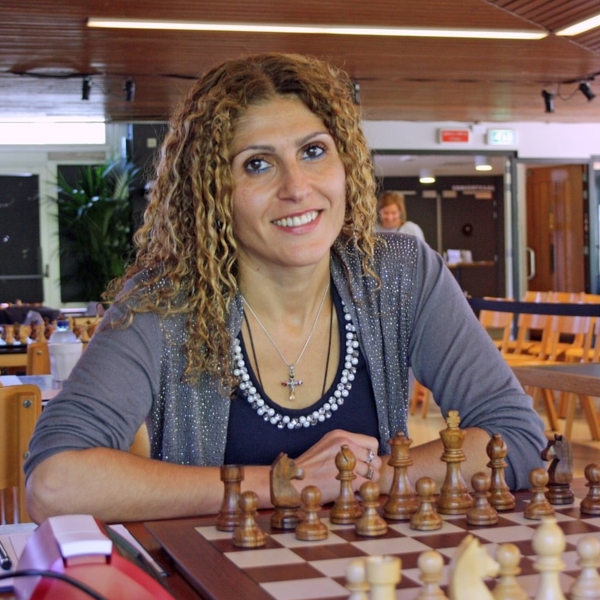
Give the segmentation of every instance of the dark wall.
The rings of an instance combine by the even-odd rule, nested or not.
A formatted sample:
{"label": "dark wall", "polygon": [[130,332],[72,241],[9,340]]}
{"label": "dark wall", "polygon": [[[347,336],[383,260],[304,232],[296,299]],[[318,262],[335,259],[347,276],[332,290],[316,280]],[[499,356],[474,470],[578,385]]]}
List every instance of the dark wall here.
{"label": "dark wall", "polygon": [[39,195],[38,175],[19,176],[1,175],[0,180],[0,302],[14,302],[18,300],[30,303],[43,301],[43,272],[40,242]]}
{"label": "dark wall", "polygon": [[127,158],[137,166],[140,170],[136,179],[134,189],[131,195],[133,222],[133,230],[137,229],[142,220],[146,204],[146,188],[154,178],[156,158],[164,137],[168,130],[168,123],[152,123],[146,124],[141,123],[128,125],[127,144]]}

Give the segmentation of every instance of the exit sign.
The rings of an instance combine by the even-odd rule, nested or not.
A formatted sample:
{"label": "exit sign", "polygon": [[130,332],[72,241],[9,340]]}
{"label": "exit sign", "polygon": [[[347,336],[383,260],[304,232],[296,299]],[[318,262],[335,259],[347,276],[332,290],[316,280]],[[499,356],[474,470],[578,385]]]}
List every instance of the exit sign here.
{"label": "exit sign", "polygon": [[470,137],[471,131],[468,129],[444,129],[442,128],[438,130],[438,139],[440,143],[450,143],[467,144],[471,142]]}
{"label": "exit sign", "polygon": [[487,143],[490,145],[516,145],[516,131],[512,129],[491,129],[487,131]]}

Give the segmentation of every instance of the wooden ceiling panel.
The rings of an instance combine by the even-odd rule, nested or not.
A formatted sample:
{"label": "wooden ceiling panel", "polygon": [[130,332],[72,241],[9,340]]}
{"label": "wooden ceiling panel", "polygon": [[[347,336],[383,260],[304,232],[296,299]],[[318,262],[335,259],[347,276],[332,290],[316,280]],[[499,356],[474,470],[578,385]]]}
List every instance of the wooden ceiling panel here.
{"label": "wooden ceiling panel", "polygon": [[[362,109],[366,118],[380,120],[600,122],[600,31],[596,30],[572,39],[555,36],[552,32],[599,11],[597,0],[372,0],[368,3],[343,0],[299,0],[289,3],[278,0],[263,0],[260,4],[231,0],[219,3],[207,0],[148,0],[141,4],[138,0],[39,0],[30,3],[4,0],[0,6],[0,118],[31,115],[74,116],[103,115],[110,120],[164,120],[181,93],[190,87],[192,78],[225,59],[262,51],[301,52],[325,58],[346,69],[361,86]],[[540,41],[515,41],[327,36],[323,35],[284,35],[150,31],[102,30],[85,27],[88,16],[268,23],[331,24],[529,29],[549,30],[550,36]],[[555,112],[547,115],[541,97],[542,88],[556,93]],[[599,98],[590,102],[576,89],[580,80],[588,80]],[[137,86],[133,103],[125,100],[124,83],[130,76]],[[82,78],[89,74],[93,81],[89,100],[82,100]]]}

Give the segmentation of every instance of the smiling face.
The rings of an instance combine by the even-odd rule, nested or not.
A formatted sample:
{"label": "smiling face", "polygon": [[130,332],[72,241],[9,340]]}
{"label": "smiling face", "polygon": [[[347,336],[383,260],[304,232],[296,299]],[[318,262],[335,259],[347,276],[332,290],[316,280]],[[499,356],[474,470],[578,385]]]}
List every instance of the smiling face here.
{"label": "smiling face", "polygon": [[277,97],[265,103],[250,106],[236,125],[231,147],[234,190],[233,194],[234,234],[237,240],[241,267],[248,266],[253,269],[270,270],[282,268],[314,266],[329,259],[330,248],[340,232],[344,220],[346,179],[344,168],[334,141],[321,120],[296,97]]}
{"label": "smiling face", "polygon": [[399,207],[395,204],[388,204],[388,205],[380,209],[379,212],[380,221],[382,226],[387,229],[392,229],[400,227],[404,221],[403,215]]}

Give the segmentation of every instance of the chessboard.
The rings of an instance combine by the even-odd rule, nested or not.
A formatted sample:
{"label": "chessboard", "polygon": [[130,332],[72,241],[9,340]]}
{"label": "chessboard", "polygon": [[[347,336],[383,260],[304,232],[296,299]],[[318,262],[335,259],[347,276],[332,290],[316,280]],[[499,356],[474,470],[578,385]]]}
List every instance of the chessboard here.
{"label": "chessboard", "polygon": [[[408,521],[389,521],[387,534],[377,537],[364,537],[357,534],[354,525],[334,525],[329,522],[327,508],[318,513],[329,529],[329,537],[322,541],[299,541],[292,532],[270,528],[270,511],[261,511],[255,521],[267,534],[267,544],[257,549],[238,548],[232,543],[232,533],[216,530],[216,517],[206,517],[148,522],[145,526],[175,562],[180,571],[203,598],[218,600],[241,598],[245,600],[345,600],[351,594],[345,586],[347,565],[352,558],[379,555],[398,556],[401,560],[401,580],[396,589],[396,600],[415,600],[422,585],[417,561],[423,551],[435,549],[443,556],[444,564],[440,584],[446,595],[452,558],[458,545],[470,533],[487,549],[490,557],[495,557],[498,546],[508,542],[516,545],[522,554],[518,582],[530,598],[535,597],[540,576],[534,566],[536,555],[531,541],[541,521],[526,519],[523,512],[531,497],[531,492],[515,492],[516,504],[514,511],[500,513],[499,523],[492,526],[473,526],[468,524],[465,516],[443,515],[443,528],[429,532],[412,530]],[[560,576],[561,587],[566,597],[580,570],[576,545],[579,540],[590,535],[600,537],[600,517],[581,517],[579,508],[580,498],[585,497],[586,489],[583,481],[574,482],[575,500],[571,505],[555,506],[555,519],[565,535],[566,547],[561,557],[565,567]],[[496,581],[491,579],[486,582],[492,590]]]}

